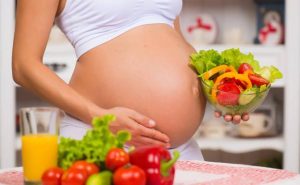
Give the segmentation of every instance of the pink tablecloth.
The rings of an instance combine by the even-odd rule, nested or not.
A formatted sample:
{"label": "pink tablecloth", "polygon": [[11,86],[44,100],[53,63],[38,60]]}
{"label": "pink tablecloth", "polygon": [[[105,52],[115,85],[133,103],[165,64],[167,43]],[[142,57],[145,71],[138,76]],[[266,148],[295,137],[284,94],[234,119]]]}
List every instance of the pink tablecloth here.
{"label": "pink tablecloth", "polygon": [[[254,167],[250,166],[242,165],[237,165],[221,163],[202,162],[196,161],[179,161],[176,165],[175,185],[300,185],[300,175],[295,173],[290,172],[283,170],[279,170],[267,168]],[[23,181],[22,168],[14,168],[0,171],[0,185],[23,185]]]}

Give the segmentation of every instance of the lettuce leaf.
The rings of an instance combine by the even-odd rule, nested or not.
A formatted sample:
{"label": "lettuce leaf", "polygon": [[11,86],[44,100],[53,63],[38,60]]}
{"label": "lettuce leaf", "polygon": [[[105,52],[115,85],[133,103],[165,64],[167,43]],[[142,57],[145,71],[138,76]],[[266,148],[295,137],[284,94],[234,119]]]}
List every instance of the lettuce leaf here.
{"label": "lettuce leaf", "polygon": [[276,67],[272,66],[266,66],[262,68],[258,71],[256,72],[266,79],[272,83],[276,80],[279,79],[280,79],[284,76],[283,75]]}
{"label": "lettuce leaf", "polygon": [[235,48],[231,48],[233,49],[227,49],[220,53],[217,51],[212,49],[210,50],[201,50],[197,53],[192,54],[190,58],[190,63],[196,70],[200,78],[206,72],[215,67],[221,65],[225,65],[232,66],[237,70],[242,63],[247,63],[251,65],[254,71],[254,72],[259,74],[263,77],[268,80],[272,83],[276,80],[282,78],[282,74],[276,67],[272,66],[261,67],[259,63],[254,57],[252,53],[247,53],[249,54],[242,53],[239,49]]}
{"label": "lettuce leaf", "polygon": [[234,49],[229,49],[225,50],[221,53],[222,59],[223,57],[224,64],[232,66],[237,70],[242,63],[246,63],[250,64],[255,72],[259,70],[260,68],[259,62],[258,61],[254,59],[254,57],[252,53],[245,54],[243,53],[238,49],[232,48]]}
{"label": "lettuce leaf", "polygon": [[109,123],[115,120],[115,116],[111,115],[106,115],[100,118],[96,116],[92,122],[93,128],[86,133],[82,140],[78,140],[67,138],[62,137],[59,144],[58,151],[58,165],[64,169],[68,169],[75,161],[80,160],[86,160],[89,162],[95,163],[100,166],[104,163],[106,155],[110,149],[114,147],[123,148],[124,144],[131,139],[130,133],[126,131],[119,131],[115,136],[109,129]]}
{"label": "lettuce leaf", "polygon": [[191,55],[191,60],[190,64],[195,68],[200,75],[209,70],[223,63],[221,55],[215,50],[211,49],[211,50],[204,51],[206,50],[202,50],[197,53]]}

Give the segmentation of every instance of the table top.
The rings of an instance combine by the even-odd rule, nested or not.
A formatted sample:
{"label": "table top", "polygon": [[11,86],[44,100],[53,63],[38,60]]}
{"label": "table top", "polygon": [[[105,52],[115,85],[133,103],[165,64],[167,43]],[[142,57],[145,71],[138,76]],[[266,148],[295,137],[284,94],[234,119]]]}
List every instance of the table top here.
{"label": "table top", "polygon": [[[300,185],[300,174],[293,173],[285,170],[281,170],[268,168],[257,167],[245,165],[241,165],[222,163],[217,163],[198,161],[177,161],[176,166],[175,185],[242,185]],[[23,177],[22,168],[15,168],[11,169],[0,170],[0,185],[23,185]]]}

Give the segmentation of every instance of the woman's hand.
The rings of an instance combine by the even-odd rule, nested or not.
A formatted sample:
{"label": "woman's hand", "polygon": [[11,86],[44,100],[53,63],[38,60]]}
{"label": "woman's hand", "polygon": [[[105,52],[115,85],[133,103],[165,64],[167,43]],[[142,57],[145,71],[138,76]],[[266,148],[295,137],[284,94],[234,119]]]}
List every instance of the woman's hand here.
{"label": "woman's hand", "polygon": [[[234,124],[238,124],[242,121],[240,120],[247,121],[249,120],[249,115],[248,113],[244,113],[241,117],[241,115],[232,115],[226,114],[228,115],[223,115],[224,120],[227,122],[233,122]],[[221,112],[215,111],[215,117],[220,118],[222,116]]]}
{"label": "woman's hand", "polygon": [[127,130],[132,133],[132,138],[130,142],[129,143],[135,146],[139,146],[152,144],[156,144],[161,145],[166,147],[170,147],[170,143],[169,138],[168,136],[160,132],[155,129],[156,124],[155,121],[154,121],[147,117],[133,110],[127,108],[119,107],[114,107],[116,108],[109,109],[105,111],[105,114],[112,114],[116,116],[116,121],[112,122],[110,126],[110,129],[115,133],[120,130]]}

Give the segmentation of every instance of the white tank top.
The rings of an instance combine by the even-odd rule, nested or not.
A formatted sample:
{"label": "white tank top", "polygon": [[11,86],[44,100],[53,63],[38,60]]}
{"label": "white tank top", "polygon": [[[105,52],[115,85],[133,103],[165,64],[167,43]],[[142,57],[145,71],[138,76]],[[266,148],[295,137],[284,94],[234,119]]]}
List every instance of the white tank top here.
{"label": "white tank top", "polygon": [[182,0],[65,0],[67,1],[64,9],[61,14],[57,17],[55,21],[57,25],[64,33],[75,49],[78,58],[83,54],[91,49],[108,41],[135,27],[147,24],[162,23],[167,24],[173,27],[174,25],[174,21],[179,14],[182,8]]}

